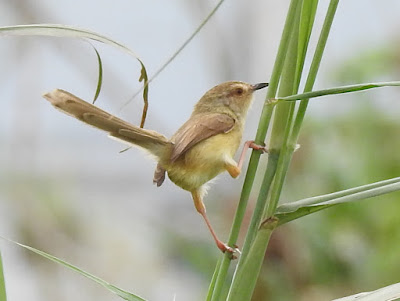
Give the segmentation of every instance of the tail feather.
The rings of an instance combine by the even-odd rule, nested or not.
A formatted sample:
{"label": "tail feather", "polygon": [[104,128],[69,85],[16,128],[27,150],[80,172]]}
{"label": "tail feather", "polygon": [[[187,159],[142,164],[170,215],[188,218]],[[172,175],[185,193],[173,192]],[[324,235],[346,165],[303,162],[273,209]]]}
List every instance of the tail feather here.
{"label": "tail feather", "polygon": [[160,159],[173,144],[164,136],[155,131],[143,129],[133,125],[117,117],[112,115],[64,90],[57,89],[42,96],[46,99],[56,108],[64,113],[69,115],[85,123],[102,130],[108,132],[110,136],[136,146],[142,147]]}

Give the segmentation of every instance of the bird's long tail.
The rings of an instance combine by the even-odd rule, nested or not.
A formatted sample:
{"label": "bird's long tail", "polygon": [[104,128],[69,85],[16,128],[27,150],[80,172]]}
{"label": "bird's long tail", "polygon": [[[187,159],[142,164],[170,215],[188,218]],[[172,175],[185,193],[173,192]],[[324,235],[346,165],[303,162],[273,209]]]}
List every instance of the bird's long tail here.
{"label": "bird's long tail", "polygon": [[133,125],[119,118],[112,115],[64,90],[57,89],[53,91],[45,94],[42,96],[49,101],[53,106],[64,113],[69,115],[85,123],[109,133],[109,136],[113,137],[133,145],[141,147],[145,149],[153,155],[159,158],[163,157],[168,149],[172,146],[172,143],[164,136],[155,131],[143,129]]}

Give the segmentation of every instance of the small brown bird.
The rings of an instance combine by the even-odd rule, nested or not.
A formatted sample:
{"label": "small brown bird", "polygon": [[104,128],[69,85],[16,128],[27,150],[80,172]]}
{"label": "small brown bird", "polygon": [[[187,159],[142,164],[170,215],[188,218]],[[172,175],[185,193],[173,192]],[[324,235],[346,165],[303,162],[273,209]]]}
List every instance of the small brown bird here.
{"label": "small brown bird", "polygon": [[191,192],[196,209],[203,217],[219,249],[223,252],[234,252],[235,250],[218,239],[207,217],[205,207],[202,200],[205,193],[205,184],[225,170],[235,179],[240,173],[246,150],[250,148],[266,151],[264,147],[255,144],[251,141],[246,141],[238,163],[233,158],[241,142],[246,115],[253,98],[253,92],[268,86],[267,82],[253,85],[236,81],[231,81],[216,86],[209,90],[197,103],[190,118],[186,121],[170,139],[154,131],[140,128],[120,119],[77,97],[65,91],[57,89],[43,96],[55,107],[65,113],[101,130],[108,132],[110,136],[129,144],[143,148],[156,157],[158,161],[154,176],[153,182],[159,186],[164,182],[166,172],[173,183],[185,190]]}

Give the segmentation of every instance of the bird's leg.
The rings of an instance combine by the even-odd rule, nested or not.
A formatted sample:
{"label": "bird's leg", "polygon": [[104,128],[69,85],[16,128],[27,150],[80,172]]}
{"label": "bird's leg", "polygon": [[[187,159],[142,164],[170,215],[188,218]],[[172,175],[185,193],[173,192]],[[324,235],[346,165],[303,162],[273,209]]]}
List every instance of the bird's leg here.
{"label": "bird's leg", "polygon": [[268,152],[267,148],[264,146],[259,145],[254,143],[255,142],[251,140],[245,142],[239,159],[239,161],[236,165],[236,163],[232,158],[232,161],[226,163],[226,169],[233,178],[235,178],[240,174],[243,164],[247,150],[250,148],[257,150],[261,150],[264,152]]}
{"label": "bird's leg", "polygon": [[236,251],[232,248],[227,245],[220,240],[218,238],[212,227],[210,222],[206,214],[206,209],[204,204],[202,200],[200,192],[197,190],[191,192],[196,209],[202,216],[208,227],[210,232],[214,239],[218,248],[224,253],[226,252],[233,253]]}
{"label": "bird's leg", "polygon": [[253,140],[250,140],[245,142],[239,159],[238,166],[239,170],[241,170],[245,157],[245,155],[248,149],[251,148],[256,150],[260,150],[264,153],[268,153],[268,149],[264,146],[263,146],[256,144],[255,143]]}

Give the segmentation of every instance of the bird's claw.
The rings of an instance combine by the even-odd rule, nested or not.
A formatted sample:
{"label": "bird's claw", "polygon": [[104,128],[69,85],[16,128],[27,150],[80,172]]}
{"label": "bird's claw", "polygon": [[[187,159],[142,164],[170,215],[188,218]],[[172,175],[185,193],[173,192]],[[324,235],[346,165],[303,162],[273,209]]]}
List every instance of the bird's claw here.
{"label": "bird's claw", "polygon": [[237,245],[234,245],[234,248],[231,247],[226,244],[221,242],[222,243],[218,244],[218,248],[224,253],[229,253],[231,257],[231,259],[237,259],[237,255],[236,257],[235,253],[241,254],[241,252]]}
{"label": "bird's claw", "polygon": [[268,153],[268,148],[265,146],[259,145],[257,144],[253,141],[251,141],[249,145],[249,148],[251,148],[255,150],[260,150],[264,153]]}

